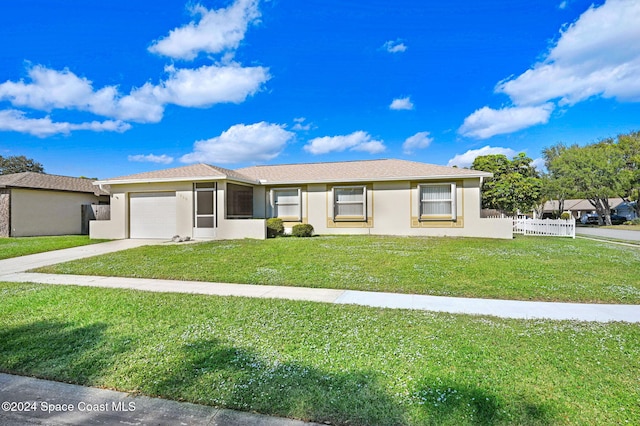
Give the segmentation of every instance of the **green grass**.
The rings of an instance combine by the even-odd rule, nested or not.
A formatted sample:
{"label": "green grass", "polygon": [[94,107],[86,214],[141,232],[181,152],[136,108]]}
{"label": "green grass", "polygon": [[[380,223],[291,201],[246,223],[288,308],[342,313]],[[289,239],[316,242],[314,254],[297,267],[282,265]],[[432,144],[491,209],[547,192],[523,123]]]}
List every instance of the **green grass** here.
{"label": "green grass", "polygon": [[157,278],[169,279],[346,289],[453,296],[508,299],[632,304],[640,302],[640,283],[637,272],[640,268],[640,252],[639,248],[619,246],[583,239],[566,239],[542,237],[520,237],[513,240],[458,238],[424,238],[357,236],[306,238],[280,238],[261,241],[251,240],[223,241],[184,245],[144,247],[40,269],[41,272]]}
{"label": "green grass", "polygon": [[550,424],[597,425],[640,424],[640,327],[636,325],[502,319],[290,301],[141,292],[137,291],[29,284],[0,283],[0,371],[216,406],[341,425],[545,425]]}
{"label": "green grass", "polygon": [[599,228],[608,229],[623,230],[636,231],[640,231],[640,225],[613,225],[609,226],[602,226]]}
{"label": "green grass", "polygon": [[0,259],[4,259],[44,252],[98,243],[107,240],[90,240],[88,236],[75,235],[69,236],[56,236],[34,237],[0,238]]}

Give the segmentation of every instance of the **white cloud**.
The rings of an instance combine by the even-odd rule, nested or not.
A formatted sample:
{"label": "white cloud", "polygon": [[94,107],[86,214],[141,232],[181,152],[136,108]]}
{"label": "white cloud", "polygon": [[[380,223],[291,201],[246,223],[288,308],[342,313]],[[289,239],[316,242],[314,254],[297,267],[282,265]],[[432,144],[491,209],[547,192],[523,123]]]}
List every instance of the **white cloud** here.
{"label": "white cloud", "polygon": [[547,123],[553,109],[553,104],[546,104],[541,106],[519,107],[510,107],[497,110],[486,107],[477,110],[465,119],[463,125],[458,129],[458,133],[464,136],[480,139],[486,139],[499,134],[508,134],[538,124],[543,124]]}
{"label": "white cloud", "polygon": [[162,103],[170,103],[186,107],[205,107],[220,103],[241,103],[249,96],[254,94],[260,89],[261,85],[269,79],[268,69],[261,67],[242,67],[236,64],[224,66],[203,66],[197,69],[176,69],[172,67],[166,67],[170,77],[160,85],[152,89],[153,96]]}
{"label": "white cloud", "polygon": [[535,168],[539,171],[543,171],[546,170],[545,159],[540,157],[539,158],[533,159],[532,163]]}
{"label": "white cloud", "polygon": [[[68,69],[58,71],[39,65],[28,68],[29,81],[7,82],[0,84],[0,101],[8,101],[14,106],[49,112],[55,109],[78,110],[117,120],[76,124],[51,122],[51,118],[29,119],[24,112],[14,111],[4,114],[5,129],[14,129],[42,136],[82,129],[98,131],[123,131],[129,129],[130,125],[122,122],[156,123],[162,120],[166,105],[173,104],[185,107],[209,107],[218,103],[241,103],[261,89],[263,84],[270,79],[268,67],[244,67],[232,61],[233,51],[244,38],[248,25],[259,20],[258,0],[237,0],[225,9],[209,10],[198,4],[191,8],[192,14],[200,17],[199,21],[171,31],[168,36],[154,43],[148,50],[174,58],[193,59],[200,52],[217,53],[226,52],[220,63],[195,69],[179,69],[172,65],[165,68],[168,77],[157,84],[147,83],[140,87],[132,87],[128,93],[121,93],[118,86],[109,86],[94,90],[92,80],[77,75]],[[26,122],[32,123],[33,129],[23,129]]]}
{"label": "white cloud", "polygon": [[295,137],[294,133],[287,131],[284,125],[262,122],[251,125],[238,124],[231,127],[216,137],[209,139],[194,142],[194,151],[181,157],[180,161],[185,163],[204,162],[225,163],[258,162],[268,161],[278,156],[282,151],[287,143]]}
{"label": "white cloud", "polygon": [[566,9],[568,6],[568,2],[569,1],[565,0],[563,1],[559,4],[558,8],[562,10]]}
{"label": "white cloud", "polygon": [[309,131],[312,127],[312,123],[302,124],[306,122],[306,118],[302,117],[298,118],[294,118],[294,123],[295,121],[294,127],[293,125],[292,130],[299,131]]}
{"label": "white cloud", "polygon": [[133,162],[148,162],[162,164],[169,164],[173,162],[174,158],[170,156],[164,155],[166,154],[160,155],[149,154],[147,155],[128,155],[128,161]]}
{"label": "white cloud", "polygon": [[0,85],[0,100],[7,100],[15,106],[29,108],[44,111],[50,111],[54,109],[74,109],[112,118],[142,122],[156,122],[161,120],[164,108],[154,97],[144,94],[148,84],[141,89],[134,89],[128,96],[121,96],[115,86],[108,86],[95,91],[90,80],[79,77],[68,69],[60,71],[54,70],[39,65],[31,68],[28,72],[31,83],[6,81]]}
{"label": "white cloud", "polygon": [[414,153],[413,152],[418,149],[424,149],[428,147],[432,143],[434,139],[431,137],[429,132],[420,132],[406,139],[403,145],[403,153],[408,154]]}
{"label": "white cloud", "polygon": [[640,1],[610,0],[600,7],[590,7],[578,20],[563,31],[557,43],[552,47],[544,60],[517,77],[499,83],[496,88],[496,92],[508,94],[515,104],[522,105],[540,104],[558,98],[561,105],[572,105],[594,96],[600,96],[626,101],[640,101],[640,42]]}
{"label": "white cloud", "polygon": [[394,99],[392,102],[389,107],[392,110],[413,110],[415,105],[411,102],[410,97],[404,97],[406,98],[402,98]]}
{"label": "white cloud", "polygon": [[398,53],[405,52],[408,48],[407,46],[398,39],[398,40],[394,41],[392,40],[388,41],[383,44],[383,49],[390,53]]}
{"label": "white cloud", "polygon": [[190,23],[170,31],[169,35],[157,41],[149,47],[149,51],[176,59],[193,60],[200,52],[213,53],[218,53],[228,50],[237,49],[240,43],[244,38],[249,24],[256,22],[261,16],[258,6],[258,0],[238,0],[226,8],[215,10],[209,10],[199,4],[192,7],[190,11],[193,16],[200,16],[199,21]]}
{"label": "white cloud", "polygon": [[117,95],[113,97],[111,103],[107,98],[102,104],[102,108],[98,109],[94,109],[94,113],[110,117],[115,117],[124,120],[133,121],[141,123],[156,123],[161,121],[163,117],[165,107],[164,103],[159,100],[154,92],[156,87],[149,83],[147,83],[141,87],[132,89],[129,95],[123,96]]}
{"label": "white cloud", "polygon": [[130,124],[119,121],[113,121],[109,120],[101,122],[97,121],[79,123],[59,122],[55,122],[49,117],[35,119],[26,117],[24,112],[16,110],[4,110],[0,112],[0,131],[11,131],[29,134],[39,137],[45,137],[57,134],[68,134],[76,130],[87,130],[99,132],[107,131],[118,132],[123,132],[131,128]]}
{"label": "white cloud", "polygon": [[104,105],[113,103],[117,90],[114,86],[108,86],[96,92],[93,88],[90,80],[79,77],[67,69],[60,71],[52,70],[40,65],[29,68],[28,73],[31,83],[6,81],[0,85],[0,99],[9,101],[15,106],[21,106],[50,112],[52,109],[71,108],[92,112],[104,108]]}
{"label": "white cloud", "polygon": [[386,149],[382,141],[375,140],[367,133],[363,131],[357,131],[349,135],[344,136],[322,137],[312,139],[304,148],[308,152],[315,155],[324,154],[331,152],[341,152],[347,150],[367,152],[371,154],[380,153]]}
{"label": "white cloud", "polygon": [[197,69],[177,69],[172,66],[165,68],[169,75],[166,80],[157,85],[147,83],[141,87],[132,89],[128,95],[121,95],[115,86],[107,86],[96,91],[88,79],[79,77],[67,69],[60,71],[52,70],[42,66],[35,66],[29,70],[30,83],[8,81],[0,85],[0,100],[7,100],[15,106],[24,107],[45,111],[56,109],[72,109],[90,112],[94,114],[115,119],[147,123],[161,122],[166,104],[174,104],[186,107],[206,107],[219,103],[241,103],[249,96],[255,94],[270,77],[266,68],[260,67],[242,67],[236,63],[223,66],[203,66]]}
{"label": "white cloud", "polygon": [[[596,96],[630,102],[640,102],[640,34],[640,1],[610,0],[598,7],[592,6],[574,22],[561,30],[559,39],[552,46],[542,60],[520,75],[503,80],[496,85],[495,92],[509,95],[514,108],[506,108],[496,111],[485,107],[471,114],[458,132],[466,136],[487,138],[497,134],[513,132],[537,124],[546,123],[555,105],[570,106]],[[569,5],[564,1],[560,7]],[[485,120],[485,127],[480,125]],[[528,111],[525,107],[534,108]]]}
{"label": "white cloud", "polygon": [[479,149],[474,150],[470,150],[462,154],[459,154],[449,160],[447,166],[470,167],[472,164],[476,157],[480,156],[496,154],[502,154],[510,158],[516,155],[516,151],[509,148],[494,147],[486,146]]}

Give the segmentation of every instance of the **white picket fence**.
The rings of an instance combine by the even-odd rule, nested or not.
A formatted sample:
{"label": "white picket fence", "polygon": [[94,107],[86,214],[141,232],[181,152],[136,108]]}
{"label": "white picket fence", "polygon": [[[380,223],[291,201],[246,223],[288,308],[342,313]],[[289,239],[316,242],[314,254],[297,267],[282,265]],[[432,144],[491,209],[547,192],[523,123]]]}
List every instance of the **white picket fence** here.
{"label": "white picket fence", "polygon": [[513,223],[513,234],[531,235],[550,236],[568,237],[575,238],[575,219],[570,219],[566,220],[560,219],[544,219],[514,218]]}

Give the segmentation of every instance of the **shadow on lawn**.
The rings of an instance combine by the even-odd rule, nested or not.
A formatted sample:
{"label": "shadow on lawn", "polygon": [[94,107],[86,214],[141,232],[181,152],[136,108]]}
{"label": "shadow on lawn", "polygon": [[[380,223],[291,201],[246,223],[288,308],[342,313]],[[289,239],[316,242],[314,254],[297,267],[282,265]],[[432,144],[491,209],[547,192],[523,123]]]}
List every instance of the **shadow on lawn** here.
{"label": "shadow on lawn", "polygon": [[108,326],[100,323],[79,327],[72,323],[49,321],[41,321],[17,327],[0,327],[0,369],[9,373],[23,374],[83,385],[92,385],[111,364],[117,355],[128,350],[130,346],[126,340],[105,339],[104,335]]}
{"label": "shadow on lawn", "polygon": [[[409,404],[391,396],[377,371],[328,372],[296,362],[278,362],[250,350],[239,348],[218,339],[187,342],[178,349],[178,356],[160,357],[157,364],[139,376],[138,390],[146,394],[248,411],[345,425],[410,424],[471,424],[475,425],[510,424],[545,425],[554,423],[555,413],[550,407],[529,403],[516,395],[508,402],[478,387],[439,379],[423,378],[411,394]],[[121,354],[134,352],[132,345],[125,337],[105,336],[108,326],[100,323],[79,327],[72,323],[41,321],[22,326],[0,328],[0,371],[30,375],[84,385],[100,384],[101,377],[108,372]]]}
{"label": "shadow on lawn", "polygon": [[218,405],[233,409],[248,410],[269,414],[337,424],[362,425],[381,424],[406,424],[404,408],[399,406],[388,394],[377,378],[377,373],[360,371],[356,372],[330,373],[294,362],[284,362],[280,363],[265,359],[249,350],[234,347],[214,338],[183,346],[179,364],[167,365],[172,371],[168,374],[159,373],[162,378],[147,388],[141,384],[141,391],[164,396],[169,392],[173,398],[182,397],[192,402]]}
{"label": "shadow on lawn", "polygon": [[[502,401],[494,395],[480,388],[439,379],[422,379],[413,396],[428,417],[430,424],[439,425],[458,425],[464,420],[464,424],[481,425],[507,424],[548,425],[556,423],[554,412],[551,408],[524,401],[520,398],[514,397],[507,402]],[[507,408],[511,416],[505,413]]]}

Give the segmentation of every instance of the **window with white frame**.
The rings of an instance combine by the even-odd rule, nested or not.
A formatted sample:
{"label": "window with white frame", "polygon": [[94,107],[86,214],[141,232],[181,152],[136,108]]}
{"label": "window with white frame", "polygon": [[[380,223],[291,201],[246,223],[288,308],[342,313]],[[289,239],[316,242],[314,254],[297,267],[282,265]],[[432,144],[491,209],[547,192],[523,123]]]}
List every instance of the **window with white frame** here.
{"label": "window with white frame", "polygon": [[286,220],[293,221],[300,221],[302,217],[301,212],[301,192],[300,188],[280,188],[271,190],[271,198],[272,216]]}
{"label": "window with white frame", "polygon": [[333,188],[334,212],[334,220],[338,221],[342,220],[347,221],[367,221],[367,211],[366,186],[342,186]]}
{"label": "window with white frame", "polygon": [[457,216],[456,197],[456,183],[439,183],[437,184],[424,184],[418,185],[420,200],[420,219],[425,220],[456,220]]}

